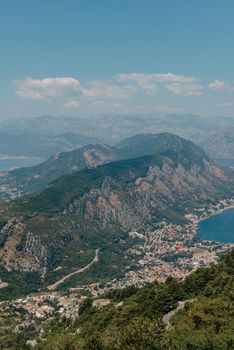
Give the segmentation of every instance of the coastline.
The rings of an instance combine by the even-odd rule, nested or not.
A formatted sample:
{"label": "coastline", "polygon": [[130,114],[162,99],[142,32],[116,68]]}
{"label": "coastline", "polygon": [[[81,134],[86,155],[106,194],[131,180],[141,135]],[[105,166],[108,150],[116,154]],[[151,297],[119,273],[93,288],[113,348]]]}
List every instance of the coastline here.
{"label": "coastline", "polygon": [[[229,200],[223,199],[218,202],[218,203],[213,205],[208,209],[204,211],[200,217],[194,214],[189,214],[190,217],[194,217],[191,221],[192,225],[192,232],[195,238],[196,236],[200,239],[198,235],[198,227],[200,223],[201,222],[206,220],[212,217],[220,214],[227,210],[234,209],[234,199]],[[220,243],[231,246],[234,246],[234,243],[230,243],[220,242]],[[224,207],[220,208],[220,205],[225,205]],[[201,239],[202,240],[211,242],[211,240],[205,240]],[[188,217],[188,216],[189,215],[185,216]]]}

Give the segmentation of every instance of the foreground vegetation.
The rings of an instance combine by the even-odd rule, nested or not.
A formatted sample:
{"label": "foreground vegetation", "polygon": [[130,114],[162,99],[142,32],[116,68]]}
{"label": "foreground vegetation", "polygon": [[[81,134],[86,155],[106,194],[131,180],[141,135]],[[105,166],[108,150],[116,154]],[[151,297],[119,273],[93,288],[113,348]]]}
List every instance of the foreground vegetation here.
{"label": "foreground vegetation", "polygon": [[[34,349],[41,350],[166,350],[229,350],[234,349],[234,252],[223,257],[218,265],[206,269],[202,269],[190,275],[183,281],[177,281],[169,277],[165,284],[152,283],[140,289],[131,287],[121,290],[112,290],[104,297],[110,300],[110,304],[100,309],[92,306],[92,299],[86,299],[80,307],[78,318],[72,321],[61,317],[56,318],[43,325],[43,332],[34,334],[34,338],[38,343]],[[20,342],[28,338],[25,332],[23,337],[18,335],[8,337],[7,343],[1,345],[0,349],[22,350],[28,348]],[[163,324],[162,316],[175,308],[181,300],[187,300],[184,309],[176,312],[168,325]]]}

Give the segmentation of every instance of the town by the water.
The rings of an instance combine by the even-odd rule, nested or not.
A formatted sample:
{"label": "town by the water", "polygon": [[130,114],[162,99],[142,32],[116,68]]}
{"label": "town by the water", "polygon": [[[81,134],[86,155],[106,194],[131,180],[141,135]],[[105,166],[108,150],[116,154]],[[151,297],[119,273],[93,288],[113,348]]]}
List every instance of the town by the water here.
{"label": "town by the water", "polygon": [[[54,290],[50,290],[36,293],[11,301],[4,301],[0,303],[1,314],[9,315],[15,315],[22,321],[15,324],[14,333],[22,333],[29,327],[37,327],[45,321],[59,315],[69,318],[73,318],[77,317],[79,309],[79,304],[88,296],[92,296],[96,298],[92,306],[100,308],[108,304],[109,300],[102,296],[112,288],[124,288],[131,285],[142,286],[148,282],[158,281],[163,282],[170,276],[178,279],[182,279],[193,271],[201,267],[206,267],[213,263],[217,262],[222,254],[232,249],[234,245],[211,241],[202,241],[197,236],[197,229],[200,221],[234,207],[234,200],[223,199],[217,203],[209,206],[196,209],[193,214],[186,214],[187,223],[183,225],[179,225],[168,223],[164,221],[159,222],[154,230],[147,231],[143,234],[142,232],[134,231],[129,232],[129,236],[138,241],[137,245],[133,248],[129,249],[128,254],[135,257],[136,267],[133,271],[129,266],[124,278],[111,280],[104,284],[94,283],[87,285],[81,285],[72,287],[66,292],[61,292]],[[0,280],[0,288],[5,288],[8,284]]]}

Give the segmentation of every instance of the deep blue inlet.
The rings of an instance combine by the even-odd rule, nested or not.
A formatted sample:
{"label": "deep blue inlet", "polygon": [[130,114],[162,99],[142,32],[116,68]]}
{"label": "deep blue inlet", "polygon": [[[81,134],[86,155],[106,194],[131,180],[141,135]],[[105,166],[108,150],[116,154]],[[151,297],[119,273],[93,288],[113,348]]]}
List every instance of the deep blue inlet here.
{"label": "deep blue inlet", "polygon": [[198,231],[197,232],[200,239],[216,241],[224,243],[234,243],[234,208],[231,208],[226,210],[219,214],[212,216],[205,220],[200,222],[198,227]]}

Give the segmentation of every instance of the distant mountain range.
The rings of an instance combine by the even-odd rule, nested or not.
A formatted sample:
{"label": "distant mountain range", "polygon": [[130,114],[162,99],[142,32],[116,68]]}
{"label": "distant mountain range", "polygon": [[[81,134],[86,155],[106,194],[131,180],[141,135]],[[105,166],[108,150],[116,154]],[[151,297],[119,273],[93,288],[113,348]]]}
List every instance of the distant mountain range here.
{"label": "distant mountain range", "polygon": [[[92,261],[94,249],[101,249],[101,259],[98,264],[98,271],[94,270],[90,271],[90,279],[116,276],[131,262],[123,257],[131,244],[128,239],[128,231],[147,225],[151,225],[164,219],[170,222],[181,222],[185,221],[184,214],[190,212],[194,207],[230,194],[230,185],[231,179],[207,156],[203,150],[191,142],[169,133],[155,135],[142,135],[131,138],[120,143],[113,152],[111,148],[103,146],[98,150],[104,152],[98,160],[106,162],[106,154],[110,157],[121,157],[125,159],[110,162],[91,169],[86,169],[63,176],[53,182],[45,189],[40,192],[24,197],[1,208],[0,261],[6,281],[16,271],[20,271],[22,277],[26,273],[36,273],[39,282],[40,276],[44,276],[44,283],[49,284],[86,261]],[[91,158],[91,163],[98,153],[96,148]],[[85,149],[77,158],[84,160]],[[56,272],[52,271],[59,266],[63,267]]]}
{"label": "distant mountain range", "polygon": [[[184,141],[173,134],[167,133],[163,133],[159,134],[140,134],[123,140],[115,146],[111,147],[107,145],[98,144],[94,145],[90,145],[68,152],[61,153],[50,158],[46,161],[38,165],[32,167],[20,168],[9,172],[4,176],[0,177],[0,185],[5,185],[8,189],[17,188],[23,194],[37,191],[43,189],[51,182],[63,175],[68,174],[87,168],[92,168],[102,164],[116,160],[120,160],[134,158],[142,156],[160,153],[166,150],[170,150],[180,152],[184,147]],[[187,152],[192,153],[196,147],[196,146],[191,143],[187,142]]]}
{"label": "distant mountain range", "polygon": [[88,144],[97,142],[97,139],[92,137],[87,136],[83,136],[72,132],[66,132],[62,134],[54,135],[42,134],[33,132],[3,131],[2,132],[0,127],[0,155],[17,156],[31,156],[43,158],[47,158],[56,153],[70,150],[81,147]]}
{"label": "distant mountain range", "polygon": [[201,143],[202,146],[213,159],[224,160],[233,160],[233,165],[234,163],[234,127],[230,127],[221,130],[214,134],[209,137]]}
{"label": "distant mountain range", "polygon": [[[211,157],[219,160],[228,159],[234,159],[232,143],[232,137],[234,126],[234,118],[223,117],[221,118],[179,114],[163,115],[144,114],[142,115],[95,115],[83,118],[79,117],[64,117],[42,116],[34,118],[20,118],[12,120],[3,121],[0,126],[0,156],[22,156],[31,157],[48,158],[57,153],[75,149],[92,144],[107,144],[112,146],[124,139],[132,136],[136,134],[141,134],[169,132],[174,133],[181,137],[191,140],[206,150]],[[28,161],[22,162],[22,166],[27,165]],[[19,162],[17,161],[14,166],[18,167]],[[11,161],[9,168],[14,167]],[[5,168],[5,164],[3,164],[1,169]],[[33,163],[37,161],[34,158]]]}
{"label": "distant mountain range", "polygon": [[115,144],[125,138],[141,133],[149,133],[172,132],[180,136],[191,140],[197,143],[220,130],[234,125],[234,118],[222,117],[209,117],[186,114],[175,114],[161,115],[157,114],[121,115],[95,115],[83,117],[70,117],[66,116],[62,117],[47,116],[43,116],[32,118],[19,118],[12,120],[7,120],[1,123],[0,130],[9,133],[23,133],[33,135],[59,135],[69,131],[77,134],[97,138],[101,143]]}
{"label": "distant mountain range", "polygon": [[23,194],[37,191],[43,189],[51,182],[63,175],[67,174],[87,168],[91,168],[117,159],[117,154],[115,149],[109,146],[96,144],[98,145],[90,145],[68,152],[63,152],[55,155],[42,163],[32,167],[25,167],[16,169],[3,174],[0,178],[0,185],[5,185],[8,189],[17,188]]}

